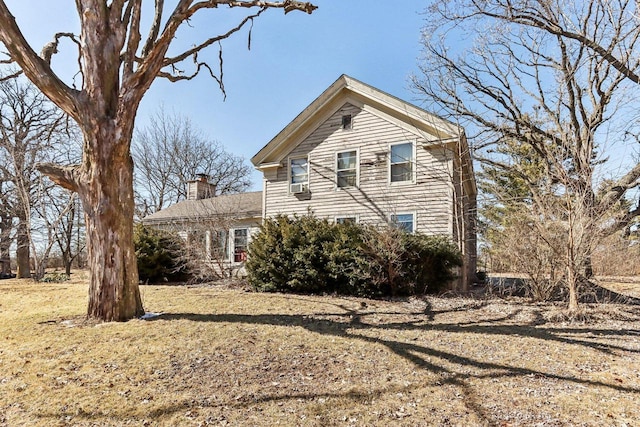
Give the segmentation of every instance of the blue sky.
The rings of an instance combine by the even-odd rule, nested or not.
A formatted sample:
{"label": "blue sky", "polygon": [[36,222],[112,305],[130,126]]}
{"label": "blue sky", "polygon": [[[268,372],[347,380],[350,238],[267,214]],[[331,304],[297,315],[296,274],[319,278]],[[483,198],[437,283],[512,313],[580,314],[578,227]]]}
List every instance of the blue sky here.
{"label": "blue sky", "polygon": [[[317,10],[311,15],[297,12],[284,15],[281,10],[270,10],[255,21],[251,39],[251,50],[247,50],[247,30],[223,42],[224,80],[227,96],[225,101],[215,81],[203,74],[191,82],[170,83],[157,79],[147,94],[138,113],[137,126],[143,125],[160,105],[187,117],[210,138],[221,142],[229,151],[249,159],[325,89],[342,74],[346,74],[403,99],[420,105],[420,101],[410,89],[409,76],[416,73],[420,54],[420,33],[424,22],[421,13],[428,3],[423,0],[316,0]],[[74,0],[6,0],[7,5],[15,16],[27,39],[37,52],[59,31],[79,32]],[[178,35],[177,43],[188,45],[208,35],[219,34],[232,17],[228,10],[220,9],[210,14],[202,15]],[[53,61],[54,68],[70,83],[74,61],[71,44]],[[252,176],[255,190],[261,188],[261,176],[256,171]],[[215,63],[217,48],[212,48],[207,55]]]}

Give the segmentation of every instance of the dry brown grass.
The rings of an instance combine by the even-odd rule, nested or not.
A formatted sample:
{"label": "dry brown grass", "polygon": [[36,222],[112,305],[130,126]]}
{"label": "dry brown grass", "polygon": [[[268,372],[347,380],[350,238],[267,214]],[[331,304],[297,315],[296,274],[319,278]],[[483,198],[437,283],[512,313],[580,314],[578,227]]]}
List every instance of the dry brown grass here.
{"label": "dry brown grass", "polygon": [[586,323],[553,323],[549,319],[560,319],[558,306],[532,305],[520,300],[474,300],[461,298],[390,301],[248,293],[240,290],[202,287],[143,286],[142,293],[147,311],[165,313],[151,321],[136,320],[125,323],[96,324],[83,321],[87,292],[85,283],[37,284],[28,281],[0,280],[0,426],[126,425],[351,426],[511,425],[640,426],[640,308],[614,305],[585,310]]}

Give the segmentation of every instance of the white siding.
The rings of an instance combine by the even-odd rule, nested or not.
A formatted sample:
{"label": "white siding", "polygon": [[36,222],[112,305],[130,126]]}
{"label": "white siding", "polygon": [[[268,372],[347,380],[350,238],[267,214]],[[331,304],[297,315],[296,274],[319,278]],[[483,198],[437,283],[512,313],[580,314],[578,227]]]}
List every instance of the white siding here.
{"label": "white siding", "polygon": [[[265,174],[265,216],[270,217],[281,213],[303,215],[311,212],[317,216],[333,219],[337,216],[357,216],[360,223],[383,224],[389,220],[391,214],[399,212],[416,212],[416,230],[429,234],[452,234],[451,218],[453,214],[452,163],[452,153],[439,144],[428,150],[421,147],[426,140],[419,131],[409,132],[406,125],[401,127],[366,107],[360,108],[350,104],[345,104],[295,148],[286,159],[282,167]],[[389,144],[405,141],[416,143],[416,182],[398,183],[389,184]],[[359,149],[359,188],[335,188],[336,152],[350,149]],[[288,178],[288,158],[298,158],[307,155],[309,160],[309,194],[294,195],[289,193]],[[342,117],[346,114],[352,114],[352,130],[342,130]]]}

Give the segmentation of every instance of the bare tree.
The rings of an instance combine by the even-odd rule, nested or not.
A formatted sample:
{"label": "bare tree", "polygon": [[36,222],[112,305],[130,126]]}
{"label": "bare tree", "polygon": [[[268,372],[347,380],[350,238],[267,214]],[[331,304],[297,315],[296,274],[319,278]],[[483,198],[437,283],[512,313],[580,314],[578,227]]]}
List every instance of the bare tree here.
{"label": "bare tree", "polygon": [[[78,123],[83,135],[83,159],[81,164],[73,166],[41,165],[40,170],[60,185],[79,194],[85,213],[90,273],[88,316],[108,321],[123,321],[140,315],[144,312],[140,295],[132,235],[134,210],[133,169],[130,147],[136,113],[143,96],[158,76],[174,81],[190,80],[203,70],[211,75],[224,91],[221,71],[216,75],[208,63],[200,59],[206,48],[215,45],[253,23],[254,19],[269,9],[283,9],[286,13],[296,10],[310,13],[317,7],[309,3],[291,0],[278,1],[248,0],[176,1],[173,10],[162,0],[156,0],[146,38],[142,36],[145,10],[142,0],[76,0],[75,4],[80,22],[81,34],[58,33],[39,55],[29,45],[4,1],[0,0],[0,38],[10,57],[37,87]],[[203,40],[195,41],[193,46],[177,54],[169,51],[179,29],[190,22],[193,16],[206,10],[225,8],[248,10],[247,15],[227,31]],[[82,81],[80,90],[65,84],[52,69],[50,60],[63,36],[69,38],[77,44]],[[194,70],[187,73],[178,68],[191,58]]]}
{"label": "bare tree", "polygon": [[7,206],[12,206],[6,215],[17,218],[16,245],[17,277],[31,277],[31,248],[33,244],[32,233],[32,207],[37,196],[37,187],[39,177],[35,168],[36,163],[51,159],[53,145],[60,143],[65,136],[65,115],[58,109],[32,85],[14,79],[0,82],[0,151],[4,161],[0,166],[0,170],[11,190],[7,197]]}
{"label": "bare tree", "polygon": [[76,261],[76,265],[81,269],[81,258],[84,252],[86,245],[86,241],[84,237],[84,227],[79,199],[76,194],[66,195],[73,200],[66,200],[64,193],[53,196],[54,202],[52,206],[56,213],[60,218],[54,237],[58,247],[66,275],[70,276],[73,263]]}
{"label": "bare tree", "polygon": [[30,233],[30,240],[31,250],[34,269],[33,276],[35,280],[41,280],[45,275],[46,270],[50,255],[54,246],[59,240],[59,232],[61,225],[75,206],[75,199],[74,194],[65,189],[62,195],[55,190],[58,189],[43,176],[38,186],[37,195],[31,208],[35,217],[31,219],[32,229]]}
{"label": "bare tree", "polygon": [[134,172],[138,211],[140,217],[156,212],[170,205],[186,199],[186,182],[195,178],[196,174],[204,174],[208,176],[208,181],[216,187],[216,195],[240,192],[247,189],[250,184],[249,178],[250,168],[241,157],[228,153],[221,144],[207,139],[191,122],[188,118],[175,114],[168,114],[162,108],[150,120],[149,125],[135,133],[132,146],[132,154],[136,166]]}
{"label": "bare tree", "polygon": [[[488,0],[480,2],[461,0],[452,2],[436,1],[431,8],[425,35],[425,60],[422,67],[424,78],[414,78],[415,86],[423,95],[460,120],[469,122],[468,128],[477,129],[472,137],[477,160],[504,172],[516,174],[530,191],[530,217],[538,231],[555,222],[554,230],[563,230],[563,246],[555,249],[564,266],[564,280],[569,292],[569,310],[577,309],[578,299],[577,290],[583,276],[580,272],[600,238],[625,226],[640,213],[640,206],[626,211],[618,210],[621,200],[640,184],[640,164],[633,163],[612,179],[607,186],[597,191],[606,160],[601,153],[611,142],[637,133],[637,121],[623,118],[629,91],[634,89],[628,72],[614,65],[611,55],[602,55],[578,37],[570,37],[547,26],[525,23],[511,15],[515,7],[531,10],[539,7],[539,13],[578,29],[622,60],[635,72],[639,64],[631,59],[639,57],[638,28],[632,26],[631,3],[593,0],[577,3],[554,0],[541,2]],[[539,158],[544,179],[534,178],[514,160],[513,152],[504,148],[514,141]],[[455,55],[448,47],[454,34],[476,34],[472,45]]]}

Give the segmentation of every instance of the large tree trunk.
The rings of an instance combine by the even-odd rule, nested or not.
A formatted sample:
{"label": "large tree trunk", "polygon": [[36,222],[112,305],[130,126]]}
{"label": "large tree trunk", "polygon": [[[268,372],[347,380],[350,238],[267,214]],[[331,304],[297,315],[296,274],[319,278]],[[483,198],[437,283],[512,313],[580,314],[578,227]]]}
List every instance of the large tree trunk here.
{"label": "large tree trunk", "polygon": [[30,245],[26,221],[21,217],[17,227],[16,246],[16,261],[17,265],[16,276],[18,278],[31,278],[30,259]]}
{"label": "large tree trunk", "polygon": [[110,123],[99,129],[101,135],[96,140],[85,143],[85,151],[100,149],[102,155],[92,156],[92,163],[85,162],[87,170],[82,171],[78,192],[82,200],[85,214],[87,247],[90,276],[88,316],[106,321],[122,321],[141,316],[144,312],[139,290],[137,264],[133,241],[133,224],[134,206],[133,183],[133,163],[127,150],[118,150],[119,144],[113,144],[122,136],[117,128]]}
{"label": "large tree trunk", "polygon": [[139,291],[137,264],[133,241],[134,196],[133,189],[133,162],[128,150],[133,127],[133,118],[126,117],[120,120],[109,118],[84,123],[83,130],[84,139],[83,164],[76,166],[64,167],[48,164],[39,164],[38,169],[60,185],[77,192],[82,202],[85,217],[87,264],[90,272],[88,317],[106,321],[124,321],[143,315],[144,311]]}

